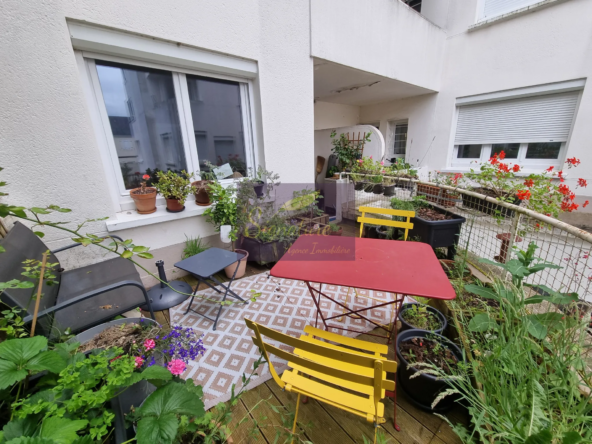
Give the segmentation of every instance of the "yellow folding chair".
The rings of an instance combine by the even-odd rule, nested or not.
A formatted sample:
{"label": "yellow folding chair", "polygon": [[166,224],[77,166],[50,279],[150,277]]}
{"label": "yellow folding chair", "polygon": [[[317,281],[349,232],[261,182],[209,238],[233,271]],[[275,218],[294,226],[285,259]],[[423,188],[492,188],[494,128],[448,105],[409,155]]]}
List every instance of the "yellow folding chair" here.
{"label": "yellow folding chair", "polygon": [[[410,218],[415,217],[415,212],[413,211],[389,209],[364,206],[360,206],[359,210],[362,214],[357,220],[360,224],[360,238],[363,236],[364,223],[376,225],[380,225],[397,228],[405,228],[404,239],[406,242],[408,235],[408,231],[414,227],[413,223],[410,222]],[[388,216],[397,216],[406,218],[406,221],[400,221],[378,218],[366,217],[366,213],[383,215]]]}
{"label": "yellow folding chair", "polygon": [[[387,393],[395,392],[395,382],[386,378],[386,372],[396,373],[397,363],[386,359],[387,346],[346,337],[307,326],[299,339],[279,332],[245,318],[246,325],[255,332],[254,341],[268,363],[272,377],[281,389],[298,394],[292,433],[296,433],[297,419],[301,395],[326,403],[364,418],[375,425],[375,443],[377,426],[386,422],[384,415],[384,406],[381,401]],[[269,357],[270,353],[288,362],[289,368],[279,377]],[[294,348],[292,353],[264,341],[263,336]]]}

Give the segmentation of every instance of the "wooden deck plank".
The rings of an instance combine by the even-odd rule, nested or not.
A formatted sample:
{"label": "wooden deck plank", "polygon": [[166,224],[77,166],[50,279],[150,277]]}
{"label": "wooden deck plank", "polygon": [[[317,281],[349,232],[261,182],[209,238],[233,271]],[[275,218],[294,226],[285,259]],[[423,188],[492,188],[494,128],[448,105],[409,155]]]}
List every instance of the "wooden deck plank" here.
{"label": "wooden deck plank", "polygon": [[[271,408],[270,404],[277,407],[280,411],[284,408],[280,401],[274,395],[266,383],[244,393],[241,397],[242,403],[250,410],[253,417],[258,423],[259,429],[269,443],[275,442],[278,431],[283,433],[280,437],[279,442],[282,442],[282,437],[287,438],[289,434],[284,432],[286,427],[281,414],[276,412]],[[291,427],[288,427],[287,431],[291,431]],[[290,413],[287,409],[285,413]],[[265,418],[260,420],[263,416]]]}
{"label": "wooden deck plank", "polygon": [[234,444],[268,444],[268,442],[261,433],[254,425],[252,420],[248,419],[241,423],[241,421],[249,412],[243,403],[240,400],[232,409],[232,419],[229,425],[231,432],[231,436],[234,440]]}
{"label": "wooden deck plank", "polygon": [[[342,428],[323,408],[315,399],[311,399],[305,404],[301,403],[298,416],[298,424],[305,424],[311,423],[313,427],[305,428],[305,433],[314,444],[328,444],[332,443],[345,444],[355,443],[360,441],[352,439]],[[268,386],[280,402],[291,412],[295,411],[297,395],[292,393],[282,391],[276,384],[270,383]]]}

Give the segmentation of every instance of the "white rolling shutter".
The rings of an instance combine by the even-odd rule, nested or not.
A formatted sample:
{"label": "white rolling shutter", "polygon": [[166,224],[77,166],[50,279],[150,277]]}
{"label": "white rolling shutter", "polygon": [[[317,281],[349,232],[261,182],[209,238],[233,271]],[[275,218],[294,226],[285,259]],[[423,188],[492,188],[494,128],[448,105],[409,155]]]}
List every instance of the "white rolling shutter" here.
{"label": "white rolling shutter", "polygon": [[573,92],[559,93],[468,105],[459,106],[455,144],[525,143],[530,142],[564,142],[568,139],[580,92]]}
{"label": "white rolling shutter", "polygon": [[543,0],[485,0],[483,16],[480,20],[485,20],[517,10],[538,3]]}

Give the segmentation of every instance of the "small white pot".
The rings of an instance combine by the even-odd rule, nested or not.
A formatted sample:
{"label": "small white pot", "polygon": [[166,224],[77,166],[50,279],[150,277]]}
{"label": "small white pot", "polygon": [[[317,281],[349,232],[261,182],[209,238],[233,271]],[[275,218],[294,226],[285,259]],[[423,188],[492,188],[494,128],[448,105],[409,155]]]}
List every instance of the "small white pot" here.
{"label": "small white pot", "polygon": [[223,243],[229,243],[231,242],[230,233],[232,229],[232,225],[222,225],[220,228],[220,238]]}

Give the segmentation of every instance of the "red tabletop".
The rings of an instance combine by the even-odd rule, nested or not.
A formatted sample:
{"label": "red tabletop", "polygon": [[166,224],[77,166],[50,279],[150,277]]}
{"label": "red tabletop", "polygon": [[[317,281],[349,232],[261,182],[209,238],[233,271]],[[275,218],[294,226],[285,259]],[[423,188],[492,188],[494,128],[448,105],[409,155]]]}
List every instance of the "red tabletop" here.
{"label": "red tabletop", "polygon": [[334,236],[316,236],[307,235],[299,237],[289,250],[272,269],[270,274],[274,277],[335,285],[438,299],[450,300],[456,297],[455,292],[433,251],[429,245],[419,242],[372,239]]}

